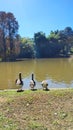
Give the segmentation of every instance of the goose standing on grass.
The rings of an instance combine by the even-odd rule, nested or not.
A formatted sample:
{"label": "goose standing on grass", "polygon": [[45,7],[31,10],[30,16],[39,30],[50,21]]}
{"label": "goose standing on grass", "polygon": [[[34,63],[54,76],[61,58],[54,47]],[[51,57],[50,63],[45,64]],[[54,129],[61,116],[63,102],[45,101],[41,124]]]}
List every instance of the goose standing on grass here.
{"label": "goose standing on grass", "polygon": [[48,87],[48,82],[45,80],[43,80],[41,84],[43,88],[43,90],[49,91],[47,90],[49,90]]}
{"label": "goose standing on grass", "polygon": [[34,75],[33,72],[31,76],[32,78],[30,81],[30,86],[31,90],[34,90],[34,88],[36,84],[34,80]]}
{"label": "goose standing on grass", "polygon": [[23,91],[22,88],[23,84],[21,72],[19,74],[19,78],[17,79],[16,80],[15,82],[17,86],[18,84],[21,88],[16,91],[18,92],[22,92]]}

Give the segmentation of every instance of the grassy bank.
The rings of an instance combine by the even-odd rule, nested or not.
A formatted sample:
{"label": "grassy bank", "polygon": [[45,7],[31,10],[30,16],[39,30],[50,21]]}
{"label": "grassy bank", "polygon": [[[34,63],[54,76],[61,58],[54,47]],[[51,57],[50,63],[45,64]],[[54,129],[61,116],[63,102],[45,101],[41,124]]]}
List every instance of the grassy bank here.
{"label": "grassy bank", "polygon": [[73,89],[63,89],[59,90],[55,90],[45,91],[41,90],[33,91],[27,90],[23,92],[19,93],[18,93],[15,91],[0,91],[0,130],[73,130]]}

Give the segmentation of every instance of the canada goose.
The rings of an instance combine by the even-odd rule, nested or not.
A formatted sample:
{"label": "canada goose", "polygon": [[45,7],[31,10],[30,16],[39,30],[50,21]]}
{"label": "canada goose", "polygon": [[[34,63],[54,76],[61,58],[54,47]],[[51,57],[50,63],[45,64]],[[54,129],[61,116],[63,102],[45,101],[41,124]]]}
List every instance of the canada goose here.
{"label": "canada goose", "polygon": [[43,90],[47,90],[45,91],[49,90],[47,86],[48,86],[48,84],[46,80],[43,80],[41,84],[43,88]]}
{"label": "canada goose", "polygon": [[20,85],[22,87],[16,91],[18,92],[22,92],[23,90],[22,89],[23,83],[21,73],[19,73],[19,77],[20,78],[16,79],[15,83],[17,84],[15,85]]}
{"label": "canada goose", "polygon": [[30,81],[30,86],[31,90],[34,90],[34,88],[36,84],[34,80],[34,75],[33,72],[31,76],[32,78]]}

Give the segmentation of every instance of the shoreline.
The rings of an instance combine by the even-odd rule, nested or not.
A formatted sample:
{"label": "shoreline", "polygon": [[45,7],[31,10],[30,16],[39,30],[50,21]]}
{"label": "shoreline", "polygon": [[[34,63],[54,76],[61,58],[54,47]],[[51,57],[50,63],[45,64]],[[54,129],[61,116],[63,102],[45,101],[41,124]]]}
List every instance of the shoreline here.
{"label": "shoreline", "polygon": [[[48,88],[49,90],[47,91],[55,90],[63,90],[61,89],[65,90],[68,90],[73,89],[73,88]],[[38,89],[34,90],[36,89],[33,90],[29,89],[23,89],[21,90],[28,91],[42,91],[40,90],[45,91],[47,90],[43,90],[42,88]],[[17,91],[19,89],[2,89],[4,90],[0,90],[0,92],[3,91]]]}

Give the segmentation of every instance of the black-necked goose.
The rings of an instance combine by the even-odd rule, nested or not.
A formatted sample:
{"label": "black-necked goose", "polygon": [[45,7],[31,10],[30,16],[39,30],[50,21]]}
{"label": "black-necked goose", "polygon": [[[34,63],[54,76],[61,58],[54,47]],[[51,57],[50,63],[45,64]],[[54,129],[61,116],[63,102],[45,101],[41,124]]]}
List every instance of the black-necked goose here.
{"label": "black-necked goose", "polygon": [[16,85],[22,86],[21,87],[21,88],[16,91],[18,92],[22,92],[23,90],[22,89],[23,83],[22,79],[21,72],[19,74],[19,78],[15,80],[17,81],[15,81]]}
{"label": "black-necked goose", "polygon": [[34,80],[34,75],[33,72],[31,76],[32,78],[30,81],[30,86],[31,90],[34,90],[34,88],[36,84]]}

